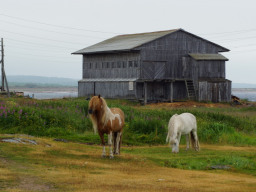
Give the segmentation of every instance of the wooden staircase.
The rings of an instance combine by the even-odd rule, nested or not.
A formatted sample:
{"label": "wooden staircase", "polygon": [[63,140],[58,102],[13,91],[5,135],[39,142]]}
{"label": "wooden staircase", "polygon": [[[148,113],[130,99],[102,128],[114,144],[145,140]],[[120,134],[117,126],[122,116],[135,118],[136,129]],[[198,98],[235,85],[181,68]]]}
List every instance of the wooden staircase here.
{"label": "wooden staircase", "polygon": [[185,80],[186,87],[188,96],[189,101],[190,100],[195,100],[196,98],[196,93],[194,85],[193,80]]}

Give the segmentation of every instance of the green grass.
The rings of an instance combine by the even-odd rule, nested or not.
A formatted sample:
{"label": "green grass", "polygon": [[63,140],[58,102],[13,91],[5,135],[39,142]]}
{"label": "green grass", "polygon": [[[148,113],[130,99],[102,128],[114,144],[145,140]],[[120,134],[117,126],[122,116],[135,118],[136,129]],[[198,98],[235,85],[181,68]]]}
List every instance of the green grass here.
{"label": "green grass", "polygon": [[186,151],[184,145],[178,154],[171,153],[171,148],[167,147],[156,147],[138,148],[134,148],[128,149],[130,148],[121,149],[126,153],[139,155],[143,159],[149,160],[161,166],[175,168],[193,170],[205,170],[210,171],[212,170],[211,166],[220,165],[225,165],[231,167],[227,171],[244,173],[256,176],[256,154],[254,150],[254,152],[246,151],[238,151],[218,150],[214,150],[202,148],[200,152],[196,152],[191,149]]}
{"label": "green grass", "polygon": [[[125,125],[123,137],[123,143],[129,145],[149,145],[164,144],[167,132],[168,121],[172,115],[187,112],[193,113],[197,117],[198,127],[198,134],[200,142],[205,143],[217,143],[237,145],[256,145],[256,106],[240,107],[232,107],[227,103],[226,107],[218,108],[212,108],[202,107],[194,108],[190,107],[166,109],[152,108],[145,106],[140,106],[138,103],[125,100],[107,100],[109,107],[119,107],[124,111],[126,124]],[[100,143],[99,137],[93,134],[92,125],[87,115],[88,101],[83,98],[77,98],[50,100],[38,100],[19,98],[0,98],[0,133],[22,133],[37,136],[44,136],[57,138],[61,138],[73,141],[87,143]]]}

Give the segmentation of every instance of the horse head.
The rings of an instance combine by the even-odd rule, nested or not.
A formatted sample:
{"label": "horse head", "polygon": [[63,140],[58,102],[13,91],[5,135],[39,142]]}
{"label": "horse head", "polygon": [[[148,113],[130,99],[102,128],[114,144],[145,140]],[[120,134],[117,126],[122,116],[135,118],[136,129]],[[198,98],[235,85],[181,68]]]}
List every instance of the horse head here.
{"label": "horse head", "polygon": [[177,138],[173,139],[173,137],[170,141],[170,143],[172,146],[172,152],[174,153],[178,153],[179,151],[179,142]]}
{"label": "horse head", "polygon": [[100,95],[98,96],[93,96],[90,100],[89,102],[88,113],[91,115],[98,113],[101,109],[102,111],[103,105],[103,97],[102,99]]}

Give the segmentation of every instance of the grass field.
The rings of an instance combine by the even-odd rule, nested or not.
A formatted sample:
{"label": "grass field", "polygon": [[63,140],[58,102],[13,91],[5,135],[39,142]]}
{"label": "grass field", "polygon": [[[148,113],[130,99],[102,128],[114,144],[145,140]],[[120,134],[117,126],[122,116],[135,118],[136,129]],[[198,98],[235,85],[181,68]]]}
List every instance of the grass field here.
{"label": "grass field", "polygon": [[[27,145],[4,143],[0,143],[0,191],[12,192],[21,191],[256,191],[255,159],[256,147],[242,147],[211,145],[202,145],[202,149],[199,153],[192,150],[188,151],[184,150],[185,146],[181,146],[181,150],[179,154],[171,154],[169,146],[132,146],[134,147],[123,146],[122,150],[122,154],[114,159],[101,158],[101,147],[98,145],[87,145],[71,142],[69,143],[57,142],[47,138],[34,138],[28,137],[37,141],[40,145]],[[210,169],[210,165],[228,165],[232,168],[228,170],[214,170]],[[191,170],[193,165],[198,170]],[[22,137],[28,138],[25,136],[17,136]],[[3,135],[0,137],[7,137]]]}
{"label": "grass field", "polygon": [[[187,102],[156,104],[141,106],[137,103],[123,100],[107,100],[109,107],[120,107],[125,112],[126,120],[123,136],[123,146],[121,150],[121,155],[113,159],[101,158],[101,148],[98,134],[94,136],[90,120],[87,116],[88,101],[82,98],[74,99],[38,100],[19,98],[0,98],[0,191],[117,191],[256,191],[256,108],[255,103],[238,106],[233,106],[229,104],[222,104]],[[197,117],[199,138],[202,150],[198,153],[193,150],[185,151],[185,145],[180,146],[180,154],[172,154],[170,149],[165,143],[168,120],[174,113],[191,112]],[[19,137],[28,138],[38,141],[38,145],[3,143],[2,138]],[[216,170],[211,168],[215,166],[229,166],[228,170]],[[54,138],[69,140],[68,143],[54,141]]]}

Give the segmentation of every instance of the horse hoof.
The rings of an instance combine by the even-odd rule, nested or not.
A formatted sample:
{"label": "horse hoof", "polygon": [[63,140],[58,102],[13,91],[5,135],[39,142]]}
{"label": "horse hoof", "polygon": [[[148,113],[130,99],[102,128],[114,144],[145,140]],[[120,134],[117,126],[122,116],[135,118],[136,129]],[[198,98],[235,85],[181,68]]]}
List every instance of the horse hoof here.
{"label": "horse hoof", "polygon": [[111,159],[112,159],[115,157],[113,156],[108,157]]}
{"label": "horse hoof", "polygon": [[101,155],[102,158],[106,158],[106,155]]}

